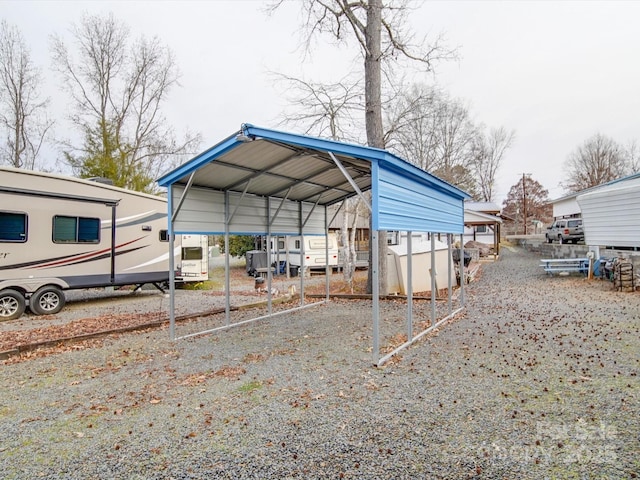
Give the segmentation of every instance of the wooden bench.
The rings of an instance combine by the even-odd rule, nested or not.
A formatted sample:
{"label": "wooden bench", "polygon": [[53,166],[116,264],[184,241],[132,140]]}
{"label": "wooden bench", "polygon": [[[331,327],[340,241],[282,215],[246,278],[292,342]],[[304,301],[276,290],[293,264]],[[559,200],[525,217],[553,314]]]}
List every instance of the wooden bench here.
{"label": "wooden bench", "polygon": [[587,275],[589,268],[589,258],[576,258],[574,259],[540,259],[540,266],[544,269],[547,274],[552,275],[556,273],[568,272],[566,273],[577,272]]}

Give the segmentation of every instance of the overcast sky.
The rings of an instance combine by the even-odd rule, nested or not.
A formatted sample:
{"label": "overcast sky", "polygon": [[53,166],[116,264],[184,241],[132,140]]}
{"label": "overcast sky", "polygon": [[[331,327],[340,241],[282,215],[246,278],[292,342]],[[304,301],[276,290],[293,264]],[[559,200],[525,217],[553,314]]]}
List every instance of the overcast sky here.
{"label": "overcast sky", "polygon": [[[435,81],[454,96],[467,103],[474,121],[492,127],[502,126],[517,133],[514,145],[508,152],[499,173],[496,200],[500,204],[511,187],[527,172],[549,190],[551,199],[562,195],[563,163],[571,152],[595,133],[602,133],[625,145],[640,135],[640,2],[519,1],[499,2],[477,1],[435,1],[422,3],[410,17],[416,36],[444,34],[450,46],[459,47],[460,60],[437,65]],[[304,58],[299,48],[300,8],[292,1],[269,17],[264,11],[264,1],[160,2],[112,2],[12,1],[0,0],[0,17],[19,28],[45,78],[44,91],[51,97],[52,116],[62,118],[69,101],[58,88],[59,78],[50,70],[50,34],[66,35],[72,23],[80,20],[82,13],[112,13],[130,27],[132,37],[157,35],[175,54],[181,73],[181,88],[172,91],[164,113],[177,132],[202,132],[202,151],[227,137],[245,122],[274,129],[286,104],[269,71],[315,80],[336,81],[343,77],[358,52],[355,45],[348,51],[318,42],[310,57]],[[66,134],[63,120],[57,125],[57,135]]]}

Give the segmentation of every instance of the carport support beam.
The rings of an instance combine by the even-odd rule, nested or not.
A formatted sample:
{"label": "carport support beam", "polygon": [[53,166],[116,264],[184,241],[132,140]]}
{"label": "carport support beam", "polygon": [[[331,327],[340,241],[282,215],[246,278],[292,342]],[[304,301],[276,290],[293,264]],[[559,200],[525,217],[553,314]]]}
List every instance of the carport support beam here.
{"label": "carport support beam", "polygon": [[324,218],[325,226],[324,224],[325,236],[325,278],[326,296],[325,300],[328,302],[330,298],[330,275],[333,271],[333,268],[329,264],[329,242],[328,221],[327,208],[325,205],[324,210]]}
{"label": "carport support beam", "polygon": [[170,323],[169,328],[170,338],[173,342],[176,338],[175,323],[175,269],[174,246],[173,224],[174,220],[173,207],[173,200],[174,198],[172,186],[168,190],[168,198],[169,214],[168,225],[169,247],[169,284],[170,288],[169,307],[169,317]]}
{"label": "carport support beam", "polygon": [[267,254],[267,307],[268,315],[272,315],[272,274],[271,259],[272,255],[271,242],[271,204],[270,197],[266,197],[267,230],[266,240]]}
{"label": "carport support beam", "polygon": [[341,163],[330,150],[328,153],[330,155],[334,162],[345,178],[363,201],[364,204],[366,205],[370,212],[372,212],[372,207],[368,201],[367,201],[362,192],[358,186]]}
{"label": "carport support beam", "polygon": [[407,235],[407,305],[407,339],[411,339],[413,336],[413,295],[412,272],[412,232],[408,230]]}
{"label": "carport support beam", "polygon": [[173,342],[176,338],[175,319],[175,261],[173,251],[174,253],[174,244],[173,225],[169,232],[169,279],[170,293],[169,300],[170,338]]}
{"label": "carport support beam", "polygon": [[304,226],[309,217],[303,221],[303,204],[299,202],[299,225],[300,247],[300,251],[299,256],[300,262],[298,274],[299,278],[300,286],[300,306],[303,307],[304,305],[305,290],[304,287],[304,271],[305,263],[304,258],[305,254],[304,241]]}
{"label": "carport support beam", "polygon": [[229,215],[230,205],[229,192],[225,190],[225,232],[224,236],[225,252],[225,323],[228,327],[230,323],[230,302],[231,304],[230,295],[230,271],[229,248],[229,225],[232,217]]}
{"label": "carport support beam", "polygon": [[378,259],[379,255],[378,238],[379,232],[376,230],[372,230],[371,244],[372,246],[372,308],[373,332],[373,362],[377,367],[379,359],[379,348],[380,344],[379,337],[379,268]]}
{"label": "carport support beam", "polygon": [[435,237],[434,233],[431,233],[431,271],[430,269],[431,277],[431,325],[435,325],[436,315],[436,306],[437,284],[436,276],[437,276],[436,266],[435,243]]}
{"label": "carport support beam", "polygon": [[452,311],[452,278],[454,274],[453,264],[452,259],[452,244],[454,236],[448,232],[447,236],[448,254],[448,293],[447,297],[448,305],[448,314],[450,315]]}
{"label": "carport support beam", "polygon": [[465,281],[464,252],[464,234],[461,234],[460,237],[459,260],[460,280],[460,305],[463,306],[465,305],[464,287]]}

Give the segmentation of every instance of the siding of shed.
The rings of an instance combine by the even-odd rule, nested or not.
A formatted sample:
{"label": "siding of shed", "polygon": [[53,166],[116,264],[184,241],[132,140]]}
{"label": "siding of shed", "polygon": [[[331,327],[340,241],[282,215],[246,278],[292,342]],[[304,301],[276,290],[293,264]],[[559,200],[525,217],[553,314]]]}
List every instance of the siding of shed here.
{"label": "siding of shed", "polygon": [[585,244],[594,246],[640,247],[640,180],[636,179],[602,188],[595,191],[578,196],[577,200],[581,208],[585,233]]}

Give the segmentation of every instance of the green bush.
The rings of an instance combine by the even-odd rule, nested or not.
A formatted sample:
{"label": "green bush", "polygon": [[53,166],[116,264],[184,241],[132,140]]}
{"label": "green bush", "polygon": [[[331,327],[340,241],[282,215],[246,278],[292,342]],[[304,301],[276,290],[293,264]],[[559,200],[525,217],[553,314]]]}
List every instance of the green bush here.
{"label": "green bush", "polygon": [[[244,256],[246,252],[255,249],[255,236],[243,235],[229,235],[229,255],[235,257],[240,257]],[[218,239],[218,244],[221,254],[225,254],[225,247],[224,236],[220,236]]]}

